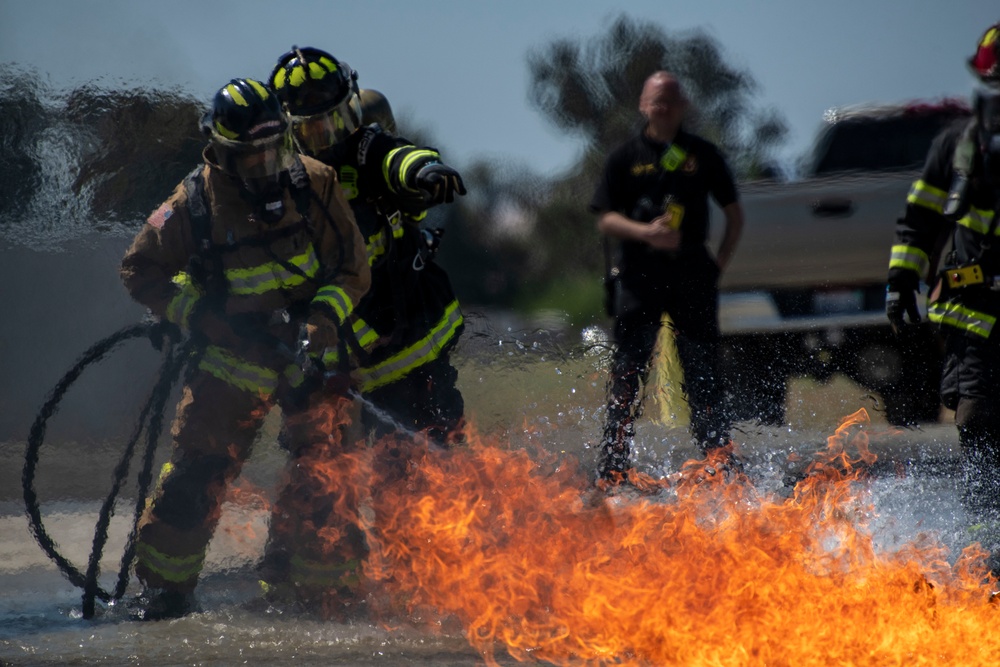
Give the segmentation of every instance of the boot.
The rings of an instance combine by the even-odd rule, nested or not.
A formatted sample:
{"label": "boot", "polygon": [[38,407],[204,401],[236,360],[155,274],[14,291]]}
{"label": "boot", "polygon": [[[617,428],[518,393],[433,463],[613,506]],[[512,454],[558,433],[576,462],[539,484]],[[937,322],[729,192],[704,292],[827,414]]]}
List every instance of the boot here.
{"label": "boot", "polygon": [[184,592],[168,589],[147,588],[126,603],[126,609],[129,619],[139,621],[156,621],[180,618],[192,613],[198,613],[200,609],[193,592]]}

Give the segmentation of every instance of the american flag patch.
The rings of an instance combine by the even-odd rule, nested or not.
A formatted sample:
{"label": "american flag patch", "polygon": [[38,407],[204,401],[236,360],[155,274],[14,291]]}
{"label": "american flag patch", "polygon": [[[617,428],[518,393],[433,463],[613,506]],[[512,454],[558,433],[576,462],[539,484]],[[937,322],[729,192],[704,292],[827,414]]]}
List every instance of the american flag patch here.
{"label": "american flag patch", "polygon": [[173,214],[173,209],[169,204],[165,203],[158,208],[153,214],[151,214],[147,220],[147,223],[157,228],[162,228],[167,219]]}

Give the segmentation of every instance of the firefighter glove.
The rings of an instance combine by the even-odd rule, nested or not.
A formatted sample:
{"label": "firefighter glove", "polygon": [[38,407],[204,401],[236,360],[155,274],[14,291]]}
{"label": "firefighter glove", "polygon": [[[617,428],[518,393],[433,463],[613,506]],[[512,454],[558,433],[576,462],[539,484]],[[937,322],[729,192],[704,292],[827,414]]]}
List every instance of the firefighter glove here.
{"label": "firefighter glove", "polygon": [[898,288],[891,284],[887,287],[886,298],[886,313],[894,333],[898,335],[908,327],[921,322],[921,316],[917,304],[918,290],[910,287]]}
{"label": "firefighter glove", "polygon": [[456,170],[440,162],[433,162],[421,167],[416,176],[416,186],[427,194],[430,204],[452,203],[457,195],[466,195],[466,190],[463,180]]}

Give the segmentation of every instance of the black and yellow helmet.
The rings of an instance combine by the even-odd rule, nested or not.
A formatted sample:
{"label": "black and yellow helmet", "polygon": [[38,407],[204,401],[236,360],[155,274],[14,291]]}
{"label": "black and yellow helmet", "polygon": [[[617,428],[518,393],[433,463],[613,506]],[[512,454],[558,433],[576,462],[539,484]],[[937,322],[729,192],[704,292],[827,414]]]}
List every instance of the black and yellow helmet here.
{"label": "black and yellow helmet", "polygon": [[290,118],[300,150],[309,155],[317,155],[351,134],[363,124],[356,73],[345,63],[339,61],[327,52],[311,47],[295,47],[281,57],[272,72],[269,81]]}
{"label": "black and yellow helmet", "polygon": [[215,159],[224,171],[239,178],[250,191],[262,191],[280,182],[282,175],[297,161],[287,120],[275,95],[264,83],[251,79],[233,79],[216,93],[210,110],[203,119],[202,127],[209,140]]}
{"label": "black and yellow helmet", "polygon": [[227,140],[240,142],[251,141],[284,132],[287,126],[287,121],[281,109],[280,101],[266,85],[253,79],[233,79],[216,93],[211,109],[203,121],[203,129],[208,136],[219,136]]}

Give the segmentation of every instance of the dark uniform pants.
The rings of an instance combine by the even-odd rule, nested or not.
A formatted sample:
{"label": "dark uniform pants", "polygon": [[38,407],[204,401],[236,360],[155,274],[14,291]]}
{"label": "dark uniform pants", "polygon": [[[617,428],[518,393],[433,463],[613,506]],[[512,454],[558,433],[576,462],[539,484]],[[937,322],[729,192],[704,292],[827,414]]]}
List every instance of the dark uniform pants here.
{"label": "dark uniform pants", "polygon": [[719,332],[718,323],[718,270],[713,260],[706,254],[691,261],[675,283],[648,292],[642,296],[630,295],[625,308],[620,305],[614,331],[616,345],[608,385],[608,406],[602,446],[601,474],[606,477],[612,472],[624,472],[629,466],[631,442],[634,436],[634,421],[642,414],[640,384],[648,380],[649,366],[664,312],[669,314],[674,326],[679,358],[683,367],[684,389],[690,406],[692,435],[704,450],[727,443],[729,426],[723,405],[723,393],[718,377]]}

